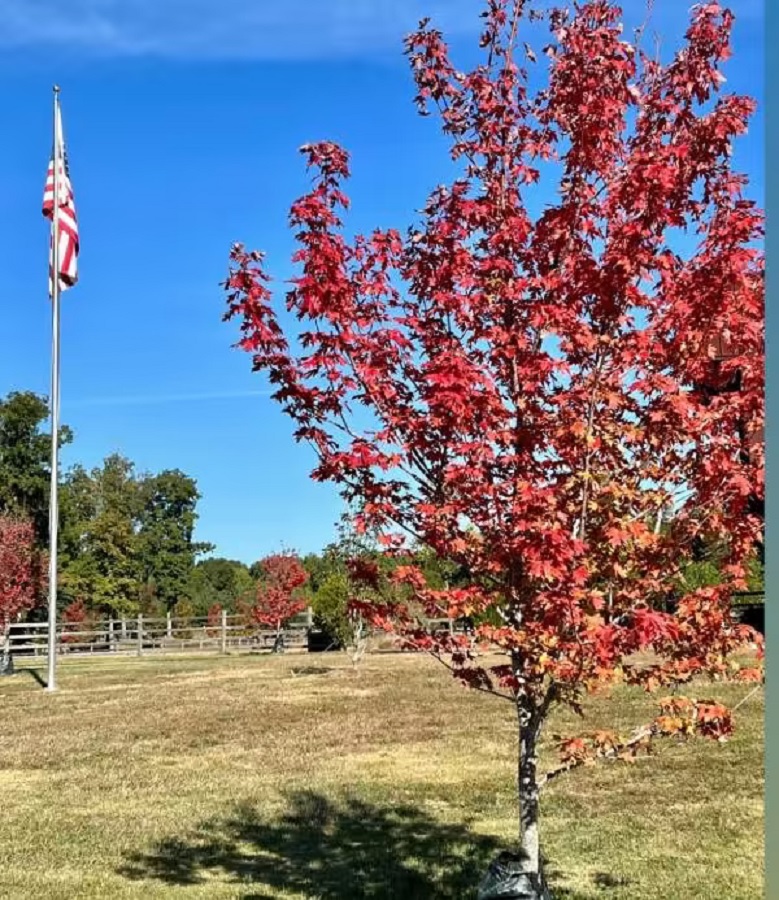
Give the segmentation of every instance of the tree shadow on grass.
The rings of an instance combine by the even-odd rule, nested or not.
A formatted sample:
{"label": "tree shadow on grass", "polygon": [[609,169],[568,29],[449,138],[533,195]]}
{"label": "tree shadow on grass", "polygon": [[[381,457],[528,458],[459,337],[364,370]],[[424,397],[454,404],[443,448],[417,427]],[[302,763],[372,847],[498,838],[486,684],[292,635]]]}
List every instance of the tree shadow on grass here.
{"label": "tree shadow on grass", "polygon": [[228,819],[205,822],[187,838],[171,838],[159,843],[151,853],[133,855],[119,873],[131,879],[156,879],[172,885],[194,885],[213,880],[246,885],[244,900],[274,897],[273,889],[283,889],[326,900],[361,898],[368,900],[438,900],[473,897],[479,881],[499,847],[497,839],[472,832],[467,826],[440,823],[423,811],[408,805],[381,807],[351,797],[337,804],[318,794],[304,791],[287,795],[288,808],[279,818],[265,819],[250,805],[239,806]]}
{"label": "tree shadow on grass", "polygon": [[[215,883],[244,885],[243,900],[266,900],[277,896],[280,889],[326,900],[460,900],[476,897],[477,887],[491,861],[503,847],[498,839],[473,832],[468,825],[440,823],[425,811],[411,805],[379,806],[350,796],[337,803],[310,790],[286,794],[287,808],[281,815],[266,819],[250,804],[239,805],[228,818],[207,820],[185,837],[163,839],[150,852],[133,854],[118,873],[132,880],[154,880],[181,886]],[[620,880],[599,872],[592,893],[556,886],[564,874],[546,867],[555,900],[604,900]]]}

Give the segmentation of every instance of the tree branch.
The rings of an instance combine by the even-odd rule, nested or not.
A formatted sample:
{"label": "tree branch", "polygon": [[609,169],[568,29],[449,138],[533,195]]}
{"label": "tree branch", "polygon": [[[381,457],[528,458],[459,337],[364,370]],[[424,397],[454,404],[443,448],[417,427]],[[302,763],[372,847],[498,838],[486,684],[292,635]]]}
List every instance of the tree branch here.
{"label": "tree branch", "polygon": [[[632,747],[654,736],[658,730],[654,724],[642,726],[627,740],[618,744],[601,754],[599,758],[612,759]],[[594,763],[593,759],[588,757],[571,760],[544,774],[539,779],[539,788],[543,787],[550,781],[562,774],[587,764]]]}

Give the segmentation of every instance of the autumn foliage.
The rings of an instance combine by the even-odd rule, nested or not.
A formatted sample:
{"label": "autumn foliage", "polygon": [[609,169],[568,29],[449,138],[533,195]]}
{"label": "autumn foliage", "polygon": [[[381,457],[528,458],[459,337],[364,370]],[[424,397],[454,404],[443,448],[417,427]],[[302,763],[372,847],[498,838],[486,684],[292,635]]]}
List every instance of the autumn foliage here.
{"label": "autumn foliage", "polygon": [[223,608],[220,603],[214,603],[209,608],[207,612],[207,616],[206,631],[209,636],[215,636],[219,634],[221,630],[221,625]]}
{"label": "autumn foliage", "polygon": [[76,643],[81,640],[81,636],[77,632],[88,631],[93,623],[93,617],[86,605],[84,599],[78,599],[67,605],[64,609],[62,615],[64,629],[67,633],[62,637],[63,643]]}
{"label": "autumn foliage", "polygon": [[40,600],[45,589],[45,560],[36,548],[34,531],[30,522],[2,516],[0,520],[0,620],[7,625],[21,614],[35,607]]}
{"label": "autumn foliage", "polygon": [[298,557],[292,554],[282,553],[269,556],[261,561],[262,577],[257,587],[256,598],[250,614],[253,622],[265,628],[273,629],[278,636],[286,623],[305,608],[306,604],[301,595],[300,590],[309,578]]}
{"label": "autumn foliage", "polygon": [[22,614],[32,609],[41,601],[46,584],[45,559],[36,546],[34,528],[30,522],[0,515],[0,636],[3,640],[4,654],[8,653],[7,639],[10,624]]}
{"label": "autumn foliage", "polygon": [[[764,396],[762,212],[745,196],[746,178],[732,167],[732,141],[746,132],[754,100],[722,92],[733,15],[714,2],[696,6],[681,49],[663,64],[624,35],[618,8],[602,0],[544,13],[529,1],[489,0],[484,7],[483,62],[468,73],[457,70],[441,34],[425,20],[405,44],[422,113],[437,112],[451,148],[452,180],[432,191],[419,221],[404,234],[391,228],[347,239],[344,222],[350,164],[346,150],[326,141],[301,148],[315,183],[290,209],[299,272],[285,298],[300,325],[286,336],[260,253],[233,247],[226,317],[240,320],[242,346],[275,387],[275,396],[318,458],[313,478],[336,483],[357,511],[358,528],[379,532],[387,551],[402,553],[411,538],[471,573],[468,586],[433,590],[416,566],[396,568],[393,583],[405,589],[409,602],[365,605],[360,612],[410,646],[428,650],[473,687],[507,697],[516,707],[520,730],[520,804],[524,847],[538,861],[536,740],[553,704],[577,705],[588,691],[622,682],[654,689],[728,673],[727,655],[758,637],[732,621],[729,596],[745,585],[745,566],[763,529],[748,500],[763,495],[764,457],[761,441],[744,453],[744,436],[761,432]],[[649,728],[649,736],[673,731],[726,736],[732,727],[727,712],[705,702],[681,701]],[[721,585],[677,593],[683,568],[700,539],[720,541],[728,548]],[[562,744],[563,762],[619,752],[608,735]],[[472,616],[475,634],[430,633],[427,618]],[[725,335],[733,354],[714,365],[709,351],[714,335]],[[738,372],[739,391],[719,394],[700,387],[732,378]],[[503,653],[503,663],[486,664],[484,650]]]}

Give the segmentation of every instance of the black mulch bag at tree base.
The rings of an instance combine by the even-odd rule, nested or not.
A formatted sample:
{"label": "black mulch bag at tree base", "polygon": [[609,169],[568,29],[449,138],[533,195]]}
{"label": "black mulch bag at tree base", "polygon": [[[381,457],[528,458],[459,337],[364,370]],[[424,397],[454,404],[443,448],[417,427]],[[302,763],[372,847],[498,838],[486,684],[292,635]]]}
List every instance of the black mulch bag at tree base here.
{"label": "black mulch bag at tree base", "polygon": [[490,866],[480,884],[476,900],[553,900],[542,877],[526,872],[521,858],[517,855],[505,852],[499,855]]}

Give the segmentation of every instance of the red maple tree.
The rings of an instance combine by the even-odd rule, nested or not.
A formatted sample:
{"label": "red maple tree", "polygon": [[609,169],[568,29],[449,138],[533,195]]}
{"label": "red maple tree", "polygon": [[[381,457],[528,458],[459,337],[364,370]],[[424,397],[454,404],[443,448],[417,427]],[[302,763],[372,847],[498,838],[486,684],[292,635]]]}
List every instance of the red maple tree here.
{"label": "red maple tree", "polygon": [[0,515],[0,640],[2,644],[2,661],[0,671],[11,670],[10,625],[22,614],[34,608],[40,601],[45,585],[45,560],[36,547],[34,528],[30,522]]}
{"label": "red maple tree", "polygon": [[[408,603],[369,604],[361,612],[411,646],[428,650],[470,685],[509,699],[518,718],[520,837],[528,878],[543,893],[538,830],[539,789],[551,776],[538,773],[535,747],[553,705],[577,705],[587,691],[620,681],[653,689],[727,671],[726,655],[755,635],[730,619],[730,593],[744,587],[745,567],[763,527],[747,500],[763,496],[763,442],[743,453],[743,434],[759,434],[763,417],[763,298],[762,211],[744,195],[746,178],[732,169],[731,141],[744,133],[755,104],[750,98],[721,93],[733,16],[714,2],[695,6],[682,48],[664,65],[623,34],[620,9],[603,0],[543,12],[523,0],[488,0],[484,14],[483,62],[467,74],[456,70],[441,34],[425,20],[405,44],[423,113],[436,106],[451,146],[454,179],[431,193],[419,222],[404,235],[390,228],[348,240],[343,229],[349,161],[345,151],[329,141],[303,147],[315,185],[290,208],[300,270],[285,301],[302,326],[289,340],[274,308],[261,253],[232,247],[226,318],[241,319],[241,345],[276,386],[275,396],[319,458],[312,477],[339,484],[362,529],[377,530],[388,549],[400,552],[410,537],[471,573],[468,585],[433,591],[419,568],[401,565],[394,579],[407,587]],[[564,769],[593,756],[628,755],[668,730],[725,736],[731,726],[728,711],[715,703],[678,699],[629,740],[602,732],[562,743]],[[727,546],[722,585],[686,592],[669,612],[666,603],[701,537]],[[473,618],[474,634],[430,633],[424,622],[441,616]],[[739,391],[721,395],[699,388],[738,371]],[[720,334],[734,352],[713,369],[708,346]],[[493,665],[483,650],[502,653],[505,660]],[[652,664],[638,662],[637,651],[651,651]]]}
{"label": "red maple tree", "polygon": [[221,604],[217,602],[210,606],[207,612],[206,632],[210,636],[215,636],[219,634],[221,630],[221,624],[223,608]]}
{"label": "red maple tree", "polygon": [[62,638],[63,643],[76,643],[80,642],[82,635],[78,632],[89,632],[94,626],[94,618],[90,613],[84,600],[80,598],[67,605],[63,611],[62,616],[64,627],[66,633]]}
{"label": "red maple tree", "polygon": [[291,553],[281,553],[268,556],[259,562],[263,574],[258,585],[254,604],[251,608],[250,614],[252,622],[275,631],[274,652],[281,648],[283,628],[293,617],[304,610],[306,605],[299,592],[308,579],[308,575],[297,556]]}

